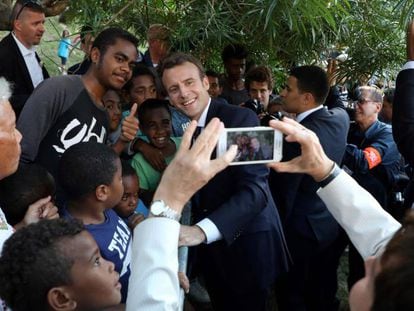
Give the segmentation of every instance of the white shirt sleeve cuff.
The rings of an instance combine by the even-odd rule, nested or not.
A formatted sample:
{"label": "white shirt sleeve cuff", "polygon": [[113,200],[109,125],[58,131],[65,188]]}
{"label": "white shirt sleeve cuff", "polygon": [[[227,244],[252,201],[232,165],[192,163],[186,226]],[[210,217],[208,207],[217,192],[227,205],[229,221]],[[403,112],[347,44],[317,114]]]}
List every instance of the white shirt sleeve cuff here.
{"label": "white shirt sleeve cuff", "polygon": [[201,228],[204,233],[206,236],[206,244],[210,244],[211,243],[222,239],[222,235],[215,224],[208,218],[204,218],[203,220],[199,221],[196,225]]}
{"label": "white shirt sleeve cuff", "polygon": [[404,65],[401,70],[412,69],[414,69],[414,61],[407,61]]}

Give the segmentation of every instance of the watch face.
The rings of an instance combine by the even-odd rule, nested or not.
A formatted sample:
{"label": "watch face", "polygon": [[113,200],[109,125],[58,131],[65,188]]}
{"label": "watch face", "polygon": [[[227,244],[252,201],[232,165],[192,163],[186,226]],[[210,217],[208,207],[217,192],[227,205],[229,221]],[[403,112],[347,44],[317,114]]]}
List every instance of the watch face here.
{"label": "watch face", "polygon": [[165,209],[165,206],[163,202],[161,201],[154,201],[150,208],[151,212],[152,213],[157,216],[161,214]]}

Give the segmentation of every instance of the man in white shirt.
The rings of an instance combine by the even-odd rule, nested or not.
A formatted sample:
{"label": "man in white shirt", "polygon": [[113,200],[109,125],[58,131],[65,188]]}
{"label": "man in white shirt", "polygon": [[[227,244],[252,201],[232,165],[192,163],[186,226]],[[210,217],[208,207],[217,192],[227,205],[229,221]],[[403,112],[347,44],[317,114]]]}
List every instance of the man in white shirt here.
{"label": "man in white shirt", "polygon": [[18,118],[19,115],[27,99],[38,84],[49,77],[49,75],[36,52],[35,48],[40,42],[44,32],[45,15],[42,7],[34,1],[26,0],[18,0],[14,6],[12,11],[11,22],[12,32],[5,37],[0,43],[0,59],[2,59],[0,66],[0,76],[4,76],[9,82],[13,82],[13,93],[10,102]]}

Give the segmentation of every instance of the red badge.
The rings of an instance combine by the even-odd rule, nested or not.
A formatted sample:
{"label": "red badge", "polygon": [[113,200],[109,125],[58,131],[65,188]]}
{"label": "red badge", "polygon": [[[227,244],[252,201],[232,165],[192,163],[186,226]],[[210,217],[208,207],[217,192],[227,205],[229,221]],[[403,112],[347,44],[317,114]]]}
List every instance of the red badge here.
{"label": "red badge", "polygon": [[371,169],[378,165],[382,162],[381,156],[379,152],[379,151],[372,147],[368,147],[363,150],[366,159],[368,163],[369,169]]}

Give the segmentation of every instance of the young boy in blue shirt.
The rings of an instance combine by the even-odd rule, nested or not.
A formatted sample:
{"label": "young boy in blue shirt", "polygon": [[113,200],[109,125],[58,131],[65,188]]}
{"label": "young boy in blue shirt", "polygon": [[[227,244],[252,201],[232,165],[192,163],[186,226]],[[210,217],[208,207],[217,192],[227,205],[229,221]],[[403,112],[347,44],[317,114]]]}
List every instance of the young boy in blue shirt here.
{"label": "young boy in blue shirt", "polygon": [[132,234],[126,223],[112,209],[121,200],[123,193],[121,162],[117,154],[108,146],[93,142],[85,142],[70,147],[63,155],[60,161],[58,175],[60,183],[67,196],[68,200],[61,212],[62,216],[67,219],[78,219],[82,221],[86,229],[96,240],[103,258],[114,263],[115,269],[120,275],[122,302],[126,302],[129,274],[130,276],[131,242]]}

